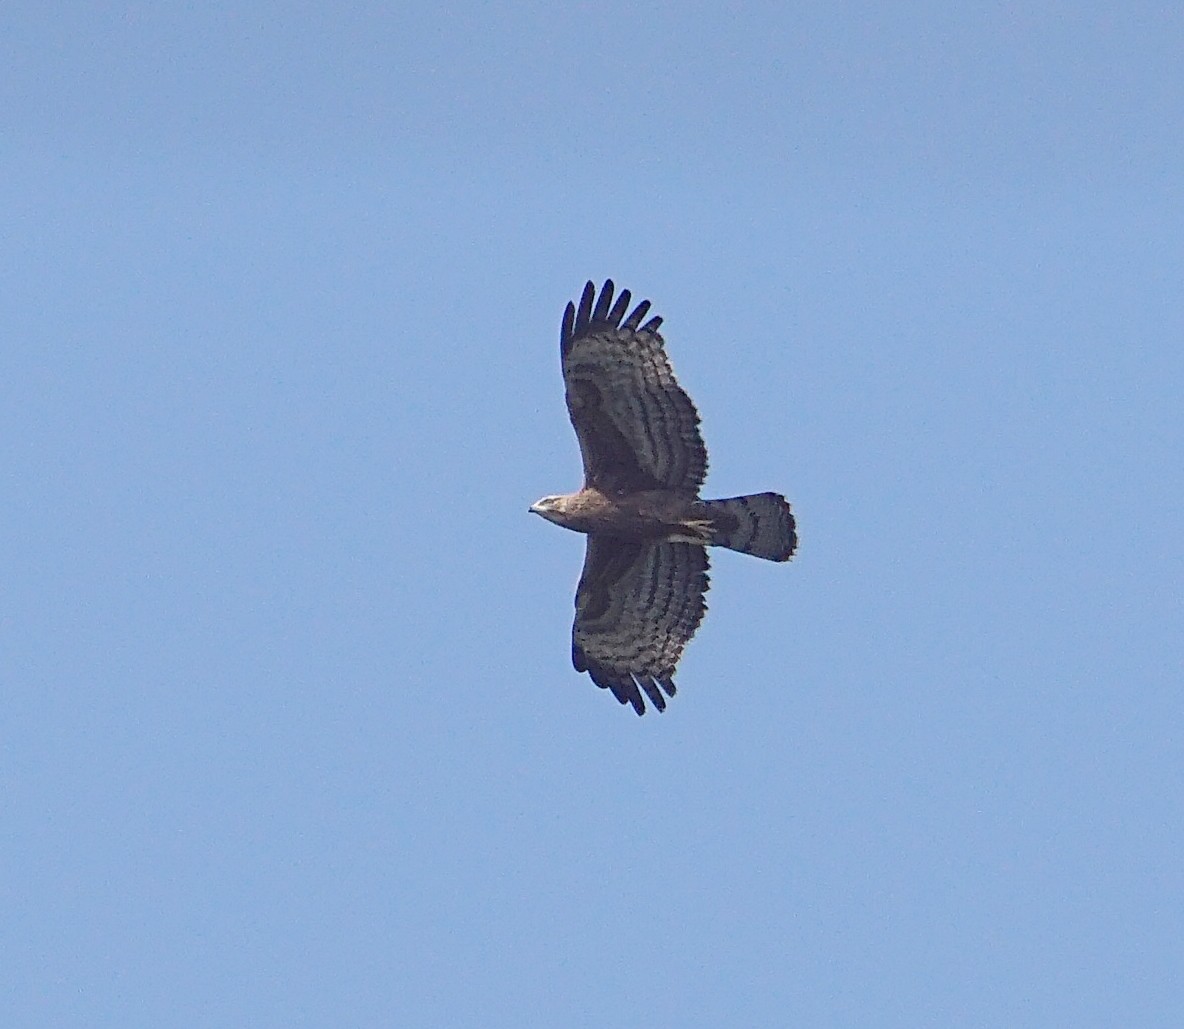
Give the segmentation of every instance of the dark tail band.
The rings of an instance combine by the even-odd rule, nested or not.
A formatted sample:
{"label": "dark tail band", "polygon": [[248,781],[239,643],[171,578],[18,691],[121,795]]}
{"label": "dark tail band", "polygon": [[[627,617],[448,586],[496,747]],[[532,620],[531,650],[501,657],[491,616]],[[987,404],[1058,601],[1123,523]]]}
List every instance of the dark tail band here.
{"label": "dark tail band", "polygon": [[797,545],[795,520],[789,503],[779,494],[768,492],[726,499],[704,501],[712,522],[712,544],[773,561],[788,561],[794,553]]}

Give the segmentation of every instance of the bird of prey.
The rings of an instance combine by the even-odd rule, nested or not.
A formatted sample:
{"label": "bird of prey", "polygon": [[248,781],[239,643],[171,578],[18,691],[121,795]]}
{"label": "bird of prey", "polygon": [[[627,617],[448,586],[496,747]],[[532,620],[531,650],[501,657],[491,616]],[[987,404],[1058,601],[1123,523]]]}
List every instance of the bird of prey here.
{"label": "bird of prey", "polygon": [[698,498],[708,463],[695,406],[676,381],[659,332],[662,317],[646,318],[651,306],[647,299],[629,311],[632,294],[623,290],[614,302],[614,283],[608,279],[597,297],[593,282],[587,282],[578,306],[568,302],[560,330],[561,358],[569,414],[578,439],[584,468],[584,487],[575,493],[543,497],[528,509],[550,521],[588,536],[584,566],[576,592],[572,652],[574,667],[642,716],[646,710],[642,693],[661,712],[676,691],[673,678],[679,657],[703,618],[708,580],[707,546],[718,546],[778,562],[790,560],[797,543],[794,517],[784,496],[769,492],[718,500]]}

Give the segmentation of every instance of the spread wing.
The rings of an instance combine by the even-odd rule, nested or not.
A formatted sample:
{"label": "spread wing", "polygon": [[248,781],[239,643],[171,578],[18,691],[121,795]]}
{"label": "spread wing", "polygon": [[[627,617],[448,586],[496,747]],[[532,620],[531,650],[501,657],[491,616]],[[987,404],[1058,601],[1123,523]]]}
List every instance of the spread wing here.
{"label": "spread wing", "polygon": [[625,318],[632,297],[626,289],[613,304],[614,284],[608,279],[596,300],[593,282],[587,282],[578,307],[568,303],[561,330],[561,352],[568,410],[580,444],[586,485],[616,493],[665,488],[696,495],[706,473],[707,455],[698,427],[699,419],[695,406],[676,381],[658,329],[663,319],[656,316],[641,324],[651,305],[644,300]]}
{"label": "spread wing", "polygon": [[704,597],[708,587],[708,558],[704,546],[675,542],[644,543],[601,536],[589,536],[584,566],[576,597],[576,614],[573,630],[573,663],[577,671],[587,671],[597,686],[610,689],[621,704],[631,703],[638,715],[646,712],[641,690],[660,712],[666,708],[665,694],[672,698],[676,691],[672,675],[686,643],[693,637],[706,609]]}

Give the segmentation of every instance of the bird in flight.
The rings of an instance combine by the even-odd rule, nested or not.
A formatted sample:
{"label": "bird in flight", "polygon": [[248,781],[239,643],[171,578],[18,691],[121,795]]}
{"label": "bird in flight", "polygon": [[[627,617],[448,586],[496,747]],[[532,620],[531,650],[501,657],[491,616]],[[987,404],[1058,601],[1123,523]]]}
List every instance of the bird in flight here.
{"label": "bird in flight", "polygon": [[593,282],[587,282],[578,305],[567,303],[560,334],[562,369],[570,417],[578,439],[584,470],[584,486],[575,493],[543,497],[528,509],[550,521],[588,536],[584,566],[576,593],[572,645],[573,666],[641,715],[646,711],[643,695],[661,712],[677,690],[673,678],[679,658],[703,618],[708,580],[707,546],[718,546],[781,563],[792,558],[797,544],[795,520],[787,500],[772,492],[715,500],[698,498],[708,463],[695,406],[676,381],[659,331],[663,318],[649,317],[650,301],[640,301],[628,315],[632,295],[625,289],[614,299],[614,283],[608,279],[597,297]]}

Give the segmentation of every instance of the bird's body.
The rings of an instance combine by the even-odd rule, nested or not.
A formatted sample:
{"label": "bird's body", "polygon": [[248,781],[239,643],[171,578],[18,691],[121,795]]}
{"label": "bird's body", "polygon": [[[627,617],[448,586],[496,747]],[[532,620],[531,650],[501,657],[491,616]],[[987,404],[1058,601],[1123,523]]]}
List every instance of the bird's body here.
{"label": "bird's body", "polygon": [[[585,487],[575,493],[541,499],[530,510],[563,527],[590,535],[597,534],[611,538],[659,540],[721,546],[773,560],[786,560],[792,555],[794,542],[793,519],[788,504],[776,494],[766,493],[722,500],[700,500],[669,491],[647,490],[614,495],[593,487]],[[763,531],[758,517],[769,518]]]}
{"label": "bird's body", "polygon": [[543,499],[531,509],[554,523],[578,532],[630,539],[673,540],[686,537],[687,541],[703,544],[710,542],[707,533],[709,523],[704,521],[700,502],[687,499],[681,495],[659,490],[646,490],[618,495],[611,494],[594,487],[586,487],[572,494]]}
{"label": "bird's body", "polygon": [[597,300],[592,282],[587,283],[579,305],[568,304],[561,332],[561,350],[568,408],[580,445],[585,473],[584,488],[572,494],[544,497],[529,509],[554,523],[589,536],[583,573],[577,591],[573,643],[573,665],[641,714],[645,709],[642,693],[661,711],[674,691],[673,674],[682,651],[702,620],[708,583],[706,545],[720,546],[775,561],[789,560],[796,547],[796,526],[789,504],[779,494],[765,493],[719,500],[698,498],[708,462],[694,405],[675,380],[655,318],[641,324],[651,304],[644,300],[626,317],[631,295],[624,290],[613,304],[614,285],[609,280]]}

